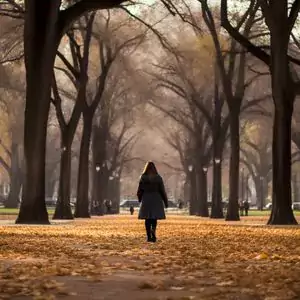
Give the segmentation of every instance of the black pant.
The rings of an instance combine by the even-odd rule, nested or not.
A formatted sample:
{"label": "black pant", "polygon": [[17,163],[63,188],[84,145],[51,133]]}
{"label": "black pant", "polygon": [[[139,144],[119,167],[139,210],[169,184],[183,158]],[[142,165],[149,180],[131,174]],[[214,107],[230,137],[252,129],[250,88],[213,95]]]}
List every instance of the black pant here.
{"label": "black pant", "polygon": [[154,232],[154,235],[156,230],[157,224],[157,219],[146,219],[145,221],[145,225],[148,238],[151,238],[151,232]]}

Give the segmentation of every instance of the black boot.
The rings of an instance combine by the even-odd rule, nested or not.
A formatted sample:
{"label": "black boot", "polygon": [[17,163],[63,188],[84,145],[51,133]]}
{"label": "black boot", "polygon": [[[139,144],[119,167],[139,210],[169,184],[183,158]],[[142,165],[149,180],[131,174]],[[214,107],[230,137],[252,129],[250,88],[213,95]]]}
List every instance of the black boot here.
{"label": "black boot", "polygon": [[151,236],[152,242],[156,242],[156,234],[157,220],[155,219],[153,219],[151,223]]}
{"label": "black boot", "polygon": [[151,220],[147,219],[145,221],[145,225],[147,237],[147,242],[152,242],[151,229]]}

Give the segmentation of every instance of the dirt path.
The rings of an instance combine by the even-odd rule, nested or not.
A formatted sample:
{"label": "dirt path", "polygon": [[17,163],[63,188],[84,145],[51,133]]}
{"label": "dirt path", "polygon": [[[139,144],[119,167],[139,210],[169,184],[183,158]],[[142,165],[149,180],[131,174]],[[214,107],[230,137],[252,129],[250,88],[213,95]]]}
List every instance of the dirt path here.
{"label": "dirt path", "polygon": [[[94,276],[82,276],[74,274],[71,276],[54,276],[48,277],[46,281],[40,283],[35,296],[14,296],[0,294],[0,299],[21,300],[52,300],[56,299],[67,300],[156,300],[215,300],[223,299],[232,300],[266,300],[262,298],[252,289],[242,288],[235,286],[233,282],[229,281],[220,283],[220,277],[218,277],[214,270],[208,269],[203,269],[191,275],[182,275],[174,273],[167,274],[154,274],[150,271],[140,271],[139,268],[143,265],[144,261],[130,259],[125,261],[124,257],[115,256],[103,257],[106,266],[112,266],[122,265],[126,264],[131,267],[127,270],[113,269],[110,274],[98,275],[95,269]],[[0,261],[0,265],[5,266],[7,269],[15,267],[17,262],[13,260]],[[23,264],[43,264],[43,260],[31,258],[22,261]],[[281,298],[270,298],[270,300],[278,300]],[[44,285],[44,290],[40,288]]]}
{"label": "dirt path", "polygon": [[[71,278],[66,278],[62,279],[68,288],[72,289],[75,294],[70,296],[63,297],[60,299],[69,300],[73,299],[102,300],[116,300],[120,299],[125,300],[130,300],[134,299],[139,300],[148,300],[152,299],[167,300],[176,299],[180,300],[199,299],[221,299],[220,296],[222,293],[224,298],[227,288],[217,287],[213,281],[208,279],[193,286],[183,286],[179,283],[175,281],[169,276],[153,276],[137,272],[118,272],[113,275],[103,278],[103,280],[97,283],[84,280],[79,278],[75,280]],[[254,299],[261,299],[252,295],[243,294],[238,288],[234,293],[231,288],[231,292],[227,291],[226,299],[256,300]]]}
{"label": "dirt path", "polygon": [[[130,272],[117,272],[112,275],[104,277],[98,281],[91,280],[81,277],[68,276],[60,277],[53,277],[52,280],[62,284],[60,292],[56,290],[51,293],[37,294],[33,297],[20,297],[0,298],[0,299],[23,300],[35,299],[36,300],[48,299],[75,300],[154,300],[206,300],[210,299],[251,300],[261,300],[264,299],[255,294],[252,290],[242,289],[238,287],[218,286],[215,280],[207,278],[205,280],[189,285],[183,285],[177,282],[171,276],[153,276],[146,274],[132,271]],[[281,298],[269,298],[273,300]]]}

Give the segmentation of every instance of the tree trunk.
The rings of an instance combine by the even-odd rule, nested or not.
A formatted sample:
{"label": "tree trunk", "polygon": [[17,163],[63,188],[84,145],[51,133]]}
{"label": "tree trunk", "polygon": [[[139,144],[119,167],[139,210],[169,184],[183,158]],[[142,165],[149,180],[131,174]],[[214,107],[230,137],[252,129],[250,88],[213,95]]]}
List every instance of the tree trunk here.
{"label": "tree trunk", "polygon": [[[93,176],[92,197],[93,213],[94,213],[101,216],[104,215],[104,200],[107,194],[107,188],[108,182],[107,173],[108,171],[105,163],[105,159],[101,160],[95,160],[95,157],[93,157]],[[93,147],[93,155],[97,156],[96,150]],[[100,170],[96,172],[96,166],[100,166]]]}
{"label": "tree trunk", "polygon": [[59,189],[58,194],[58,198],[54,215],[53,214],[53,219],[73,219],[73,217],[70,202],[70,190],[71,168],[71,147],[72,143],[68,142],[66,136],[65,138],[62,133],[62,148],[60,168]]}
{"label": "tree trunk", "polygon": [[[103,176],[102,173],[104,172],[104,168],[107,168],[104,162],[106,161],[99,158],[99,154],[96,149],[97,149],[95,132],[94,130],[93,137],[92,149],[93,159],[92,180],[93,180],[92,189],[92,213],[98,215],[104,215],[103,204],[101,201],[102,198],[101,193],[101,180]],[[97,170],[96,170],[97,165],[101,169]]]}
{"label": "tree trunk", "polygon": [[[108,199],[108,190],[109,180],[108,169],[107,171],[106,167],[100,175],[100,180],[98,186],[97,185],[98,191],[98,196],[99,194],[98,200],[100,206],[104,209],[104,204],[105,200],[110,200],[112,199]],[[105,212],[103,209],[103,213],[105,213]]]}
{"label": "tree trunk", "polygon": [[199,192],[198,201],[198,212],[197,214],[202,217],[207,217],[209,216],[207,198],[207,172],[204,172],[202,168],[200,168],[198,175]]}
{"label": "tree trunk", "polygon": [[97,208],[96,214],[101,216],[104,215],[104,201],[106,196],[106,192],[107,188],[108,180],[105,180],[105,176],[106,177],[103,170],[99,172],[95,172],[95,176],[94,180],[92,196],[93,202]]}
{"label": "tree trunk", "polygon": [[213,176],[212,197],[211,218],[224,218],[222,203],[222,164],[223,150],[225,142],[221,136],[221,118],[222,108],[223,104],[222,104],[219,91],[218,67],[216,63],[215,70],[215,75],[214,98],[214,112],[213,135]]}
{"label": "tree trunk", "polygon": [[89,207],[89,154],[91,137],[92,129],[92,116],[84,114],[84,124],[82,136],[80,149],[79,166],[78,178],[77,191],[77,197],[75,213],[76,218],[90,218]]}
{"label": "tree trunk", "polygon": [[287,56],[288,50],[289,38],[288,29],[285,23],[273,29],[271,33],[271,68],[272,90],[273,99],[275,107],[274,123],[273,128],[273,146],[272,150],[273,170],[272,212],[268,224],[298,224],[293,214],[291,196],[291,125],[295,95],[293,83],[289,68],[290,63]]}
{"label": "tree trunk", "polygon": [[119,214],[120,212],[120,206],[121,190],[121,185],[120,178],[119,176],[116,180],[116,200],[115,198],[116,206],[116,213]]}
{"label": "tree trunk", "polygon": [[91,215],[97,215],[97,207],[98,191],[96,188],[98,180],[99,174],[100,173],[96,171],[96,166],[95,161],[93,158],[92,171],[91,169],[92,179],[91,196],[91,207],[90,212],[91,210]]}
{"label": "tree trunk", "polygon": [[100,168],[99,172],[95,172],[93,183],[93,188],[92,197],[93,201],[98,207],[98,214],[103,216],[104,212],[104,201],[107,196],[108,181],[109,173],[107,162],[107,143],[109,136],[109,123],[108,112],[102,109],[99,123],[94,125],[93,131],[92,144],[93,162],[94,166],[98,165]]}
{"label": "tree trunk", "polygon": [[188,202],[190,198],[190,186],[188,178],[186,178],[183,186],[183,204],[186,208],[188,206]]}
{"label": "tree trunk", "polygon": [[293,202],[299,202],[299,191],[297,173],[294,173],[292,177],[292,181],[293,197]]}
{"label": "tree trunk", "polygon": [[263,177],[263,181],[259,178],[263,176],[260,176],[259,174],[253,178],[255,186],[256,196],[257,202],[257,206],[259,210],[263,210],[264,207],[266,203],[266,199],[268,195],[268,182],[267,177]]}
{"label": "tree trunk", "polygon": [[239,110],[235,107],[230,107],[230,141],[231,151],[230,160],[229,183],[229,201],[226,218],[227,221],[240,221],[239,214],[239,207],[238,203],[239,189],[239,168],[240,148],[240,144],[239,121]]}
{"label": "tree trunk", "polygon": [[11,178],[10,191],[7,200],[4,204],[5,204],[5,208],[17,208],[19,204],[19,198],[21,190],[22,184],[22,174],[20,173],[14,174],[12,174]]}
{"label": "tree trunk", "polygon": [[19,145],[15,143],[12,143],[11,152],[11,165],[10,186],[10,190],[9,195],[7,201],[5,201],[5,207],[8,208],[17,208],[19,204],[19,198],[23,180],[23,173],[20,161],[19,150]]}
{"label": "tree trunk", "polygon": [[109,185],[108,183],[109,188],[107,192],[107,199],[112,201],[112,212],[113,214],[118,213],[118,209],[120,202],[119,186],[120,186],[119,178],[114,178],[114,179],[109,181]]}
{"label": "tree trunk", "polygon": [[[298,224],[293,214],[291,196],[291,129],[292,109],[287,107],[287,104],[283,104],[285,109],[275,110],[273,140],[273,181],[272,212],[268,224]],[[286,98],[283,103],[289,103]]]}
{"label": "tree trunk", "polygon": [[222,203],[222,162],[216,163],[214,160],[213,165],[213,182],[212,199],[212,203],[211,218],[224,218]]}
{"label": "tree trunk", "polygon": [[44,1],[32,1],[25,1],[26,7],[24,34],[24,43],[26,74],[26,100],[24,130],[24,146],[25,176],[24,180],[22,201],[19,214],[16,223],[21,223],[25,224],[30,223],[49,223],[48,215],[45,203],[45,155],[48,117],[50,105],[51,86],[53,67],[59,38],[57,34],[58,28],[58,16],[61,2],[60,0]]}
{"label": "tree trunk", "polygon": [[212,197],[212,201],[211,218],[224,218],[222,203],[222,164],[223,150],[225,142],[221,136],[221,115],[220,109],[216,108],[214,124],[213,141],[213,178]]}
{"label": "tree trunk", "polygon": [[195,171],[193,170],[194,171],[190,172],[190,189],[189,210],[189,214],[192,215],[196,215],[196,211],[197,195],[196,184],[196,180]]}

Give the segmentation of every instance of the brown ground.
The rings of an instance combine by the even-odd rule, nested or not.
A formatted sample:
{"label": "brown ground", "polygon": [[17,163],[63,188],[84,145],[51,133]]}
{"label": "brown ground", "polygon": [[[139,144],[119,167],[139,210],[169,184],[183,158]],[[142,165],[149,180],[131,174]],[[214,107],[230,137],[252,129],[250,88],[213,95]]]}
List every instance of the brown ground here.
{"label": "brown ground", "polygon": [[300,231],[298,227],[272,227],[260,226],[266,219],[262,217],[243,219],[243,222],[226,225],[224,221],[213,221],[192,217],[174,216],[165,221],[160,222],[158,231],[159,241],[155,244],[145,243],[143,224],[133,216],[114,216],[67,222],[60,222],[50,226],[14,226],[11,221],[0,222],[0,299],[24,300],[29,299],[103,299],[107,300],[148,299],[182,299],[216,299],[271,300],[300,299]]}

